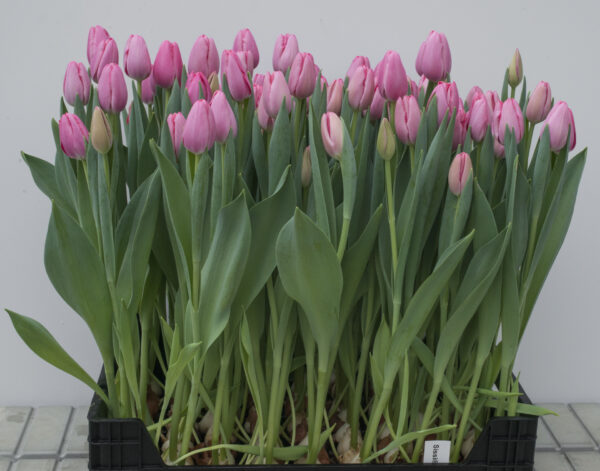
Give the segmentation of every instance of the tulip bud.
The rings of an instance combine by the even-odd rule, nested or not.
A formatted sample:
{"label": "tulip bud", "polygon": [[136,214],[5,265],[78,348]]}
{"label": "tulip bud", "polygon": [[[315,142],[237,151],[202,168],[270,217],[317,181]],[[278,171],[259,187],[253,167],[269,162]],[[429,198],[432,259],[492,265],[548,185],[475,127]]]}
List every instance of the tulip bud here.
{"label": "tulip bud", "polygon": [[106,39],[97,46],[92,56],[92,60],[90,66],[90,70],[91,76],[94,82],[98,82],[99,79],[105,66],[112,63],[118,64],[118,48],[116,42],[111,38]]}
{"label": "tulip bud", "polygon": [[497,139],[494,139],[493,146],[494,151],[494,155],[498,158],[504,158],[504,150],[505,152],[504,146],[500,143],[499,143]]}
{"label": "tulip bud", "polygon": [[540,137],[548,126],[549,130],[550,140],[550,146],[552,151],[557,152],[564,148],[567,143],[567,135],[569,135],[568,149],[571,150],[576,146],[576,130],[572,111],[564,101],[560,101],[553,106],[545,120],[540,132]]}
{"label": "tulip bud", "polygon": [[284,73],[290,68],[295,57],[299,51],[298,42],[296,36],[292,34],[280,34],[277,39],[275,44],[272,61],[274,70],[282,71]]}
{"label": "tulip bud", "polygon": [[466,101],[467,108],[470,110],[472,108],[474,101],[475,101],[481,97],[484,97],[484,93],[482,89],[478,86],[473,86],[468,93],[465,101]]}
{"label": "tulip bud", "polygon": [[521,109],[518,103],[515,99],[508,99],[504,102],[498,104],[494,113],[494,126],[499,143],[504,145],[505,133],[507,126],[510,131],[513,131],[517,143],[520,142],[523,137],[524,131],[524,121]]}
{"label": "tulip bud", "polygon": [[427,39],[421,45],[416,60],[416,70],[419,75],[424,75],[431,81],[437,82],[446,78],[450,72],[452,64],[451,56],[448,43],[446,37],[443,33],[439,33],[435,31],[431,31]]}
{"label": "tulip bud", "polygon": [[210,106],[215,122],[215,140],[219,142],[225,142],[231,132],[233,136],[237,136],[237,124],[235,116],[225,95],[222,91],[216,91],[211,100]]}
{"label": "tulip bud", "polygon": [[518,47],[513,56],[508,69],[508,82],[512,88],[516,88],[523,79],[523,66],[521,57]]}
{"label": "tulip bud", "polygon": [[438,121],[440,125],[447,112],[449,119],[456,109],[457,110],[461,103],[457,87],[455,82],[447,83],[449,82],[440,82],[434,89],[429,99],[428,105],[435,95],[437,101]]}
{"label": "tulip bud", "polygon": [[425,76],[421,76],[419,80],[418,87],[418,94],[416,95],[420,95],[421,91],[424,90],[426,91],[428,89],[429,85],[429,81]]}
{"label": "tulip bud", "polygon": [[212,93],[217,92],[215,91],[220,90],[220,86],[218,74],[217,72],[212,72],[208,78],[209,85]]}
{"label": "tulip bud", "polygon": [[113,140],[112,132],[106,116],[100,107],[96,106],[93,111],[90,129],[90,137],[91,143],[95,150],[102,154],[106,154],[111,149]]}
{"label": "tulip bud", "polygon": [[110,38],[110,36],[106,29],[99,25],[89,28],[87,48],[87,54],[88,62],[91,64],[94,55],[98,46],[105,40]]}
{"label": "tulip bud", "polygon": [[239,57],[234,51],[230,50],[223,51],[221,66],[222,72],[225,75],[231,95],[235,101],[242,101],[250,96],[252,92],[252,88],[246,70]]}
{"label": "tulip bud", "polygon": [[253,56],[251,52],[249,51],[235,51],[235,52],[240,59],[241,62],[244,69],[248,74],[252,75],[254,68]]}
{"label": "tulip bud", "polygon": [[501,101],[499,96],[497,92],[489,90],[490,91],[486,91],[484,95],[491,113],[493,113],[496,109],[496,108]]}
{"label": "tulip bud", "polygon": [[277,117],[283,101],[285,100],[286,106],[288,113],[291,109],[291,96],[289,88],[282,71],[273,71],[275,72],[265,74],[262,90],[262,94],[261,101],[264,101],[266,112],[273,118]]}
{"label": "tulip bud", "polygon": [[350,107],[355,110],[362,111],[370,107],[374,93],[374,75],[373,71],[365,66],[359,66],[354,72],[348,83],[348,99]]}
{"label": "tulip bud", "polygon": [[86,146],[89,136],[88,131],[84,124],[77,115],[70,113],[66,113],[59,119],[59,135],[61,148],[64,154],[71,158],[80,160],[85,158],[86,150]]}
{"label": "tulip bud", "polygon": [[320,77],[319,84],[321,92],[322,91],[329,85],[327,80],[322,74],[320,70],[315,64],[316,76],[319,77]]}
{"label": "tulip bud", "polygon": [[383,114],[383,110],[386,102],[385,98],[381,95],[379,86],[377,85],[375,88],[373,99],[371,103],[369,112],[371,121],[375,121],[380,119]]}
{"label": "tulip bud", "polygon": [[392,159],[396,151],[396,139],[390,123],[387,118],[382,118],[377,138],[377,150],[379,154],[384,160],[388,161]]}
{"label": "tulip bud", "polygon": [[421,112],[416,97],[412,95],[406,95],[398,99],[396,103],[394,120],[397,135],[400,141],[408,145],[414,145],[416,141],[418,131],[421,117]]}
{"label": "tulip bud", "polygon": [[407,76],[400,57],[398,53],[394,51],[388,51],[383,58],[378,70],[377,82],[380,87],[380,92],[384,98],[391,101],[395,101],[402,96],[406,95],[408,88]]}
{"label": "tulip bud", "polygon": [[180,153],[181,146],[183,142],[183,135],[186,123],[186,119],[182,113],[178,112],[179,113],[173,113],[168,115],[167,120],[167,124],[175,155],[178,159]]}
{"label": "tulip bud", "polygon": [[152,72],[147,78],[142,81],[141,90],[141,98],[144,103],[149,104],[153,102],[154,97],[156,90],[156,83],[153,76]]}
{"label": "tulip bud", "polygon": [[295,57],[291,67],[288,81],[290,90],[293,96],[300,99],[307,98],[313,93],[317,76],[315,72],[315,66],[313,56],[309,53],[298,53]]}
{"label": "tulip bud", "polygon": [[[268,131],[272,130],[274,125],[274,121],[272,117],[268,113],[265,105],[264,100],[261,99],[257,107],[257,115],[259,124],[261,128]],[[261,87],[258,84],[257,87]]]}
{"label": "tulip bud", "polygon": [[543,121],[547,116],[551,108],[552,100],[551,90],[549,85],[547,82],[541,81],[536,87],[530,95],[526,110],[526,116],[529,121],[533,123],[538,123]]}
{"label": "tulip bud", "polygon": [[466,134],[470,117],[470,112],[465,112],[465,111],[461,102],[456,112],[455,123],[453,133],[453,149],[457,149],[459,145],[463,145],[466,137]]}
{"label": "tulip bud", "polygon": [[492,118],[492,114],[484,96],[481,94],[478,98],[473,101],[469,108],[470,116],[469,121],[469,125],[471,129],[471,135],[474,142],[481,142],[484,138],[487,132],[488,127],[491,123]]}
{"label": "tulip bud", "polygon": [[116,114],[120,113],[127,106],[127,88],[122,70],[117,64],[111,63],[104,68],[98,83],[98,102],[104,111]]}
{"label": "tulip bud", "polygon": [[195,154],[199,154],[204,152],[212,147],[215,141],[216,136],[215,121],[210,106],[206,100],[198,100],[193,104],[186,121],[183,133],[183,143],[186,149]]}
{"label": "tulip bud", "polygon": [[454,157],[449,170],[448,179],[449,190],[456,196],[460,195],[464,188],[472,170],[472,163],[469,154],[462,152]]}
{"label": "tulip bud", "polygon": [[[208,82],[208,81],[202,72],[193,72],[188,76],[185,88],[187,89],[189,98],[192,104],[201,98],[209,101],[212,96],[212,91]],[[202,96],[200,96],[200,92],[202,92]]]}
{"label": "tulip bud", "polygon": [[73,61],[68,64],[65,74],[63,84],[63,94],[66,102],[71,105],[75,105],[76,98],[78,95],[84,105],[88,103],[90,94],[90,79],[84,64]]}
{"label": "tulip bud", "polygon": [[161,44],[155,59],[153,70],[153,74],[157,85],[166,89],[171,88],[176,78],[180,82],[181,80],[183,64],[179,48],[177,42],[170,42],[165,40]]}
{"label": "tulip bud", "polygon": [[321,117],[321,134],[324,147],[327,153],[336,160],[340,160],[343,148],[344,134],[344,126],[340,118],[336,113],[328,112]]}
{"label": "tulip bud", "polygon": [[301,183],[304,188],[308,188],[311,182],[312,172],[312,167],[310,151],[310,146],[307,146],[303,154],[301,172]]}
{"label": "tulip bud", "polygon": [[370,69],[371,68],[370,63],[368,57],[362,56],[356,56],[353,60],[346,74],[346,78],[347,76],[350,80],[354,73],[359,67],[364,66]]}
{"label": "tulip bud", "polygon": [[131,78],[135,80],[142,80],[148,77],[152,71],[152,65],[145,40],[140,35],[130,35],[126,44],[124,56],[124,69],[126,74]]}
{"label": "tulip bud", "polygon": [[246,28],[238,32],[234,40],[233,51],[249,51],[252,55],[252,64],[251,68],[254,69],[259,63],[259,51],[257,45],[253,36],[249,29]]}
{"label": "tulip bud", "polygon": [[406,77],[409,85],[409,93],[413,96],[414,96],[418,99],[420,91],[419,87],[418,86],[414,80],[410,79],[410,77]]}
{"label": "tulip bud", "polygon": [[205,77],[210,77],[210,75],[219,71],[219,55],[214,40],[204,35],[200,35],[196,40],[190,52],[188,63],[188,72],[199,72],[203,73]]}
{"label": "tulip bud", "polygon": [[341,111],[343,95],[344,92],[343,87],[344,85],[342,79],[335,79],[332,83],[327,89],[327,111],[335,113],[339,115]]}
{"label": "tulip bud", "polygon": [[[254,81],[253,84],[253,90],[254,96],[255,108],[258,108],[260,102],[262,98],[263,88],[263,84],[262,86],[263,81]],[[263,75],[261,74],[257,74],[261,76]],[[266,108],[265,111],[266,113]]]}

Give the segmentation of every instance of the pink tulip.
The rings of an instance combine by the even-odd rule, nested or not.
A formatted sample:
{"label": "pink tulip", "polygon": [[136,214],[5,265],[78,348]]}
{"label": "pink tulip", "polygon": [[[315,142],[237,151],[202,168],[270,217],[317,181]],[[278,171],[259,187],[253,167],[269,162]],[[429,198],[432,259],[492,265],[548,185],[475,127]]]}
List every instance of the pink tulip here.
{"label": "pink tulip", "polygon": [[505,150],[503,144],[499,143],[497,139],[494,139],[493,147],[494,151],[494,155],[498,158],[504,158],[504,154]]}
{"label": "pink tulip", "polygon": [[541,81],[536,87],[530,95],[526,110],[526,116],[529,121],[533,123],[538,123],[543,121],[547,116],[550,111],[552,102],[552,96],[550,87],[547,82]]}
{"label": "pink tulip", "polygon": [[431,31],[427,39],[421,45],[416,60],[416,70],[419,75],[424,75],[430,80],[436,82],[445,79],[450,72],[452,64],[451,56],[449,46],[446,37],[443,33],[439,33],[435,31]]}
{"label": "pink tulip", "polygon": [[120,113],[127,106],[127,88],[122,70],[117,64],[111,63],[104,68],[98,83],[98,100],[100,105],[104,111],[116,114]]}
{"label": "pink tulip", "polygon": [[253,56],[251,52],[249,51],[236,51],[236,53],[240,59],[241,62],[245,70],[248,74],[252,75],[254,69],[253,60]]}
{"label": "pink tulip", "polygon": [[354,73],[359,67],[364,66],[371,69],[370,62],[368,58],[369,57],[361,56],[356,56],[353,60],[346,74],[346,78],[347,76],[350,80]]}
{"label": "pink tulip", "polygon": [[272,61],[274,70],[278,70],[284,73],[290,68],[295,57],[299,51],[298,42],[296,36],[292,34],[280,34],[276,41]]}
{"label": "pink tulip", "polygon": [[175,155],[178,158],[180,154],[180,151],[183,140],[183,135],[186,122],[186,119],[182,113],[178,112],[179,113],[173,113],[168,115],[167,119],[167,123]]}
{"label": "pink tulip", "polygon": [[118,64],[118,48],[116,43],[113,38],[109,38],[98,44],[98,45],[93,53],[90,68],[91,76],[95,83],[98,81],[105,66],[111,63]]}
{"label": "pink tulip", "polygon": [[176,78],[180,84],[182,73],[183,64],[178,44],[175,42],[163,41],[160,46],[154,62],[153,73],[156,84],[162,88],[168,89],[172,87]]}
{"label": "pink tulip", "polygon": [[86,152],[86,147],[89,137],[88,131],[84,124],[77,115],[70,113],[66,113],[59,119],[59,135],[61,148],[64,154],[71,158],[80,160],[85,158]]}
{"label": "pink tulip", "polygon": [[409,93],[417,98],[419,97],[420,90],[418,86],[415,81],[407,77],[407,78],[409,85]]}
{"label": "pink tulip", "polygon": [[429,100],[428,105],[435,96],[437,101],[438,121],[440,125],[445,115],[448,114],[448,119],[450,119],[455,110],[457,110],[461,102],[456,84],[455,82],[447,83],[449,82],[439,82],[437,86],[434,88]]}
{"label": "pink tulip", "polygon": [[219,142],[225,142],[231,132],[233,136],[237,136],[237,124],[235,116],[227,99],[224,93],[220,90],[215,92],[210,103],[210,107],[212,111],[215,123],[215,139]]}
{"label": "pink tulip", "polygon": [[215,141],[216,135],[215,122],[213,113],[209,104],[206,100],[198,100],[193,104],[186,121],[183,133],[183,144],[187,150],[195,154],[200,154],[206,151],[212,147]]}
{"label": "pink tulip", "polygon": [[576,130],[572,111],[564,101],[560,101],[553,106],[545,120],[540,132],[540,137],[548,126],[550,137],[550,146],[553,152],[557,152],[564,148],[567,143],[567,136],[569,136],[568,150],[573,150],[576,144]]}
{"label": "pink tulip", "polygon": [[408,88],[407,76],[400,57],[398,53],[394,51],[387,51],[378,70],[377,82],[380,87],[380,93],[388,100],[395,101],[402,96],[406,95]]}
{"label": "pink tulip", "polygon": [[262,95],[261,99],[264,103],[265,108],[268,114],[273,118],[277,117],[283,101],[285,100],[286,106],[288,113],[291,109],[291,105],[292,101],[290,91],[283,72],[279,71],[273,71],[275,72],[265,74],[262,90]]}
{"label": "pink tulip", "polygon": [[321,73],[320,68],[319,70],[317,66],[314,67],[317,69],[318,69],[317,76],[318,77],[320,76],[319,84],[320,88],[321,92],[322,91],[329,85],[327,80]]}
{"label": "pink tulip", "polygon": [[342,154],[344,137],[344,126],[339,116],[332,112],[326,112],[321,119],[321,134],[324,147],[327,153],[332,157],[339,160]]}
{"label": "pink tulip", "polygon": [[397,135],[400,141],[408,145],[414,145],[416,141],[418,131],[421,118],[421,111],[416,98],[414,95],[406,95],[406,96],[399,98],[396,103],[394,120]]}
{"label": "pink tulip", "polygon": [[259,124],[262,129],[269,131],[273,129],[274,124],[274,120],[268,113],[265,105],[264,100],[261,99],[257,107],[257,115]]}
{"label": "pink tulip", "polygon": [[196,40],[190,52],[188,63],[188,72],[202,72],[205,77],[209,77],[213,72],[218,73],[219,69],[219,55],[214,40],[204,35],[200,35]]}
{"label": "pink tulip", "polygon": [[236,52],[229,50],[223,51],[221,66],[222,72],[225,75],[231,95],[235,101],[242,101],[250,96],[252,92],[252,87],[250,83],[246,69]]}
{"label": "pink tulip", "polygon": [[499,143],[504,145],[506,128],[513,132],[517,143],[520,142],[523,137],[524,131],[524,121],[521,109],[518,102],[514,99],[507,99],[506,101],[499,104],[494,111],[494,125]]}
{"label": "pink tulip", "polygon": [[462,152],[455,156],[450,167],[448,177],[448,183],[450,191],[457,196],[461,194],[467,182],[472,169],[472,163],[469,154]]}
{"label": "pink tulip", "polygon": [[482,89],[478,86],[473,86],[468,93],[465,101],[466,101],[467,108],[470,110],[472,108],[474,101],[481,97],[484,97],[484,93]]}
{"label": "pink tulip", "polygon": [[457,149],[459,145],[463,145],[465,140],[469,122],[470,112],[466,112],[463,107],[461,102],[458,108],[456,114],[453,136],[453,149]]}
{"label": "pink tulip", "polygon": [[140,35],[130,35],[126,45],[124,56],[124,69],[126,74],[131,78],[135,80],[142,80],[148,77],[152,71],[152,65],[145,40]]}
{"label": "pink tulip", "polygon": [[419,80],[418,87],[418,92],[419,96],[422,90],[426,91],[427,90],[429,85],[429,81],[425,76],[421,76]]}
{"label": "pink tulip", "polygon": [[154,97],[156,90],[156,83],[154,79],[153,72],[147,78],[142,81],[141,92],[141,98],[144,103],[149,104],[153,102]]}
{"label": "pink tulip", "polygon": [[483,94],[479,94],[481,95],[473,101],[469,107],[470,116],[469,123],[471,130],[471,135],[474,142],[481,142],[484,138],[487,132],[488,127],[491,123],[492,117],[493,116],[490,110],[486,100]]}
{"label": "pink tulip", "polygon": [[258,108],[259,103],[262,97],[263,87],[265,75],[263,74],[255,74],[253,77],[253,88],[255,107]]}
{"label": "pink tulip", "polygon": [[84,105],[88,103],[90,94],[90,89],[91,85],[89,76],[84,64],[73,61],[68,64],[65,74],[63,84],[63,94],[66,102],[71,105],[75,105],[76,97],[79,96],[79,98]]}
{"label": "pink tulip", "polygon": [[335,79],[332,83],[327,89],[327,111],[335,113],[339,115],[341,111],[344,90],[343,89],[344,84],[342,79]]}
{"label": "pink tulip", "polygon": [[[189,98],[192,104],[201,98],[209,101],[212,96],[212,91],[210,87],[209,83],[207,79],[202,72],[193,72],[188,76],[185,88],[187,89]],[[200,92],[202,92],[202,96],[200,96]]]}
{"label": "pink tulip", "polygon": [[348,83],[348,98],[349,104],[352,109],[361,111],[369,108],[373,98],[374,90],[374,74],[372,70],[365,66],[359,66],[354,72]]}
{"label": "pink tulip", "polygon": [[88,63],[92,64],[93,57],[96,50],[101,43],[105,40],[110,38],[110,36],[106,29],[99,25],[89,28],[87,47],[87,53]]}
{"label": "pink tulip", "polygon": [[254,69],[259,63],[259,51],[257,45],[253,36],[249,29],[246,28],[238,32],[234,40],[233,49],[235,51],[249,51],[252,55],[252,62],[251,69]]}
{"label": "pink tulip", "polygon": [[496,109],[496,108],[501,101],[499,96],[497,92],[489,90],[490,91],[486,91],[484,95],[491,113],[493,113]]}
{"label": "pink tulip", "polygon": [[288,82],[290,90],[293,96],[300,99],[307,98],[313,93],[317,76],[313,57],[310,53],[298,53],[295,57],[290,70]]}
{"label": "pink tulip", "polygon": [[375,121],[381,119],[386,101],[384,97],[381,95],[380,90],[378,85],[375,88],[373,99],[371,103],[369,112],[371,121]]}

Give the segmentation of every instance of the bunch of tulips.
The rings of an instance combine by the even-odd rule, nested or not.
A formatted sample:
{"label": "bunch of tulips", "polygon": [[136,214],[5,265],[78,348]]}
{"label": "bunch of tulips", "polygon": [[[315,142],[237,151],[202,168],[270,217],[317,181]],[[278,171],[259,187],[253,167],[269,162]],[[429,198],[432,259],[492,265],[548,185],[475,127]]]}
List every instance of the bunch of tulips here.
{"label": "bunch of tulips", "polygon": [[[548,413],[519,401],[519,381],[511,374],[517,350],[537,298],[568,229],[585,160],[585,150],[569,159],[576,135],[572,112],[564,101],[554,102],[548,82],[541,82],[528,94],[518,49],[506,70],[501,94],[473,87],[463,101],[450,77],[452,59],[445,35],[432,31],[420,48],[416,62],[418,83],[408,78],[399,53],[389,50],[373,70],[367,57],[355,57],[345,77],[327,82],[310,53],[301,52],[295,35],[278,36],[273,54],[273,72],[254,73],[261,56],[250,30],[242,30],[220,58],[213,40],[203,35],[193,44],[186,69],[176,42],[163,41],[152,64],[144,38],[130,35],[120,67],[117,44],[100,25],[90,29],[87,50],[89,66],[71,61],[66,70],[59,122],[51,122],[57,149],[54,164],[23,153],[37,186],[53,201],[44,254],[47,274],[60,296],[88,324],[104,361],[105,383],[96,383],[36,320],[8,311],[17,332],[37,355],[89,385],[105,403],[108,416],[141,418],[167,463],[206,464],[420,462],[425,439],[450,440],[452,462],[465,458],[490,417]],[[132,80],[129,92],[124,73]]]}

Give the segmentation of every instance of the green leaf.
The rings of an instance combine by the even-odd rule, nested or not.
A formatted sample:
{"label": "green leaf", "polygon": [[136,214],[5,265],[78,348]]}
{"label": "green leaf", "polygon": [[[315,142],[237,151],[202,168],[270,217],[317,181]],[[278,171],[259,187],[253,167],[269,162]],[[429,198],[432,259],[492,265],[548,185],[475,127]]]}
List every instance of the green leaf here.
{"label": "green leaf", "polygon": [[272,195],[284,171],[290,163],[291,155],[292,130],[290,123],[289,114],[284,100],[282,103],[276,119],[274,125],[268,149],[268,178],[269,190],[268,195]]}
{"label": "green leaf", "polygon": [[342,153],[340,160],[340,165],[343,183],[343,218],[349,220],[350,220],[353,212],[356,196],[357,177],[356,160],[353,145],[347,127],[343,122],[344,138]]}
{"label": "green leaf", "polygon": [[253,119],[252,128],[252,155],[257,176],[260,191],[262,195],[268,195],[268,182],[269,176],[266,152],[264,138],[258,120],[257,114],[255,114]]}

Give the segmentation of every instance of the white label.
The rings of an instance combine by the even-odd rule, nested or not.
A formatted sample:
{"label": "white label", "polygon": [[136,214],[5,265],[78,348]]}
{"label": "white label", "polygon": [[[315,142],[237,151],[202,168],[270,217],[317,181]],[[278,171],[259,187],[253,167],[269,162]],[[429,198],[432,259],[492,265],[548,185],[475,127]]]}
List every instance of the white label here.
{"label": "white label", "polygon": [[449,463],[450,455],[450,449],[451,441],[434,440],[429,441],[425,441],[423,459],[423,463]]}

